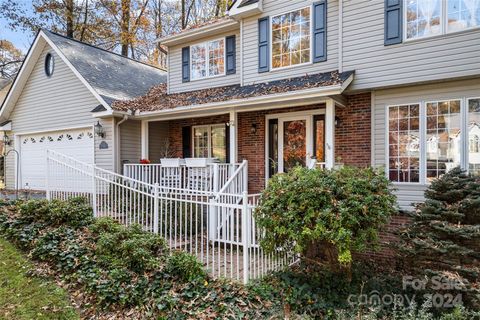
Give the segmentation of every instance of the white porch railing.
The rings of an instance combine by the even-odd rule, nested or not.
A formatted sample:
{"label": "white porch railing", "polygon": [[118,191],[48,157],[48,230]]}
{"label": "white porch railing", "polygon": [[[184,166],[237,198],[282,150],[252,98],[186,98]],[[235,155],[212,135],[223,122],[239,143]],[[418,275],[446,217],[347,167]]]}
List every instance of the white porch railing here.
{"label": "white porch railing", "polygon": [[295,256],[280,249],[273,254],[266,254],[258,244],[265,231],[257,227],[253,213],[258,202],[259,195],[247,195],[247,161],[236,168],[217,192],[194,189],[178,188],[171,185],[163,186],[158,183],[152,184],[114,173],[49,150],[47,154],[47,199],[60,199],[65,200],[72,197],[84,197],[90,201],[96,217],[112,217],[124,225],[139,224],[146,230],[161,235],[172,250],[184,250],[196,256],[204,265],[213,277],[224,277],[246,282],[292,263],[296,260]]}
{"label": "white porch railing", "polygon": [[124,164],[124,175],[135,180],[138,180],[149,184],[153,184],[157,183],[164,187],[199,190],[201,191],[216,192],[222,188],[241,164],[210,163],[203,167],[189,167],[185,164],[172,167],[163,166],[160,164]]}

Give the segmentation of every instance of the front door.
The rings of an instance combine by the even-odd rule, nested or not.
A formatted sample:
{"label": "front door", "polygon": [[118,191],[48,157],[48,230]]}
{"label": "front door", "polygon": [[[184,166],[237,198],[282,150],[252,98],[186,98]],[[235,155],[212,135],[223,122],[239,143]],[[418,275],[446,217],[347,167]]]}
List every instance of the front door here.
{"label": "front door", "polygon": [[307,135],[308,118],[304,117],[295,118],[279,119],[278,141],[279,167],[277,172],[287,172],[297,165],[306,166],[308,159],[308,150],[307,143],[309,143]]}
{"label": "front door", "polygon": [[318,162],[324,162],[325,156],[325,120],[324,115],[287,116],[269,119],[268,126],[269,135],[267,140],[269,144],[268,148],[269,158],[268,164],[269,166],[268,175],[269,177],[278,172],[282,173],[287,172],[297,165],[304,166],[310,166],[314,158]]}

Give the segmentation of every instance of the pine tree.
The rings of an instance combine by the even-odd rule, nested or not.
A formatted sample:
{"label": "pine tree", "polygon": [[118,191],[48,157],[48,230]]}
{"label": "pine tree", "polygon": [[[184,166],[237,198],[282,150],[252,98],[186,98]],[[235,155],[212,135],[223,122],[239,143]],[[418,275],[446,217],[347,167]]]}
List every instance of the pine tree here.
{"label": "pine tree", "polygon": [[480,177],[468,175],[457,167],[433,182],[425,192],[426,203],[417,205],[416,210],[413,214],[413,221],[406,229],[401,231],[401,250],[408,265],[421,274],[425,274],[429,276],[440,276],[451,279],[466,279],[469,283],[467,291],[470,292],[469,297],[478,303],[480,298]]}

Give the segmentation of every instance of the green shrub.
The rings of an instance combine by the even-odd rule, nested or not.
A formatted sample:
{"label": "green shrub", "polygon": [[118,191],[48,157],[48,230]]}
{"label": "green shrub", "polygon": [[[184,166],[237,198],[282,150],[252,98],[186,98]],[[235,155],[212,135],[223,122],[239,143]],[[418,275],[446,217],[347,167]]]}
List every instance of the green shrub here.
{"label": "green shrub", "polygon": [[49,225],[53,226],[68,225],[74,227],[83,227],[89,225],[93,220],[93,212],[90,206],[84,198],[73,198],[66,201],[54,200],[50,201],[46,200],[29,200],[19,204],[19,213],[22,219],[31,222],[43,222]]}
{"label": "green shrub", "polygon": [[99,232],[96,244],[96,254],[102,261],[117,266],[123,266],[135,272],[141,273],[154,270],[160,267],[161,263],[161,257],[165,255],[166,250],[166,245],[164,239],[159,236],[152,233],[144,232],[139,224],[128,227],[124,227],[110,219],[102,219],[94,223],[92,227],[92,231]]}
{"label": "green shrub", "polygon": [[192,255],[185,252],[180,251],[176,251],[168,258],[166,266],[165,271],[170,274],[185,282],[192,281],[199,278],[205,278],[206,275],[202,264]]}
{"label": "green shrub", "polygon": [[446,281],[459,282],[465,284],[464,288],[457,290],[463,293],[464,302],[480,307],[480,177],[466,174],[459,168],[455,168],[432,183],[425,192],[426,201],[416,206],[416,212],[412,213],[413,222],[400,232],[401,238],[400,248],[403,255],[403,261],[420,277],[426,276],[430,279],[434,276]]}
{"label": "green shrub", "polygon": [[268,252],[273,252],[277,247],[295,251],[303,256],[310,256],[311,252],[318,249],[326,250],[322,255],[328,262],[332,263],[336,260],[343,264],[350,264],[352,260],[351,251],[362,251],[378,243],[378,229],[388,221],[389,217],[395,212],[396,199],[390,190],[390,184],[383,173],[376,172],[372,169],[361,169],[345,167],[337,171],[315,170],[297,167],[288,173],[275,175],[269,182],[261,197],[259,206],[255,214],[257,224],[265,229],[266,233],[261,242],[262,247]]}

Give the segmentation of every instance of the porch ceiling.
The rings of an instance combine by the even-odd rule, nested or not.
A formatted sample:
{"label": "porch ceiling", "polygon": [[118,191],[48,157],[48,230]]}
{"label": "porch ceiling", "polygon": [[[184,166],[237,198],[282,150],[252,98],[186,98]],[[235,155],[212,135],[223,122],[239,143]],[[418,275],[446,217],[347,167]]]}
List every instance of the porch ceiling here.
{"label": "porch ceiling", "polygon": [[246,86],[234,85],[173,94],[167,94],[167,89],[165,84],[153,87],[147,95],[128,101],[119,101],[114,103],[113,110],[120,111],[136,110],[137,115],[142,114],[167,113],[173,111],[192,111],[207,107],[225,107],[251,105],[279,101],[293,101],[297,99],[302,99],[341,94],[353,79],[354,71],[341,72],[334,71],[325,73],[312,74],[293,78]]}

